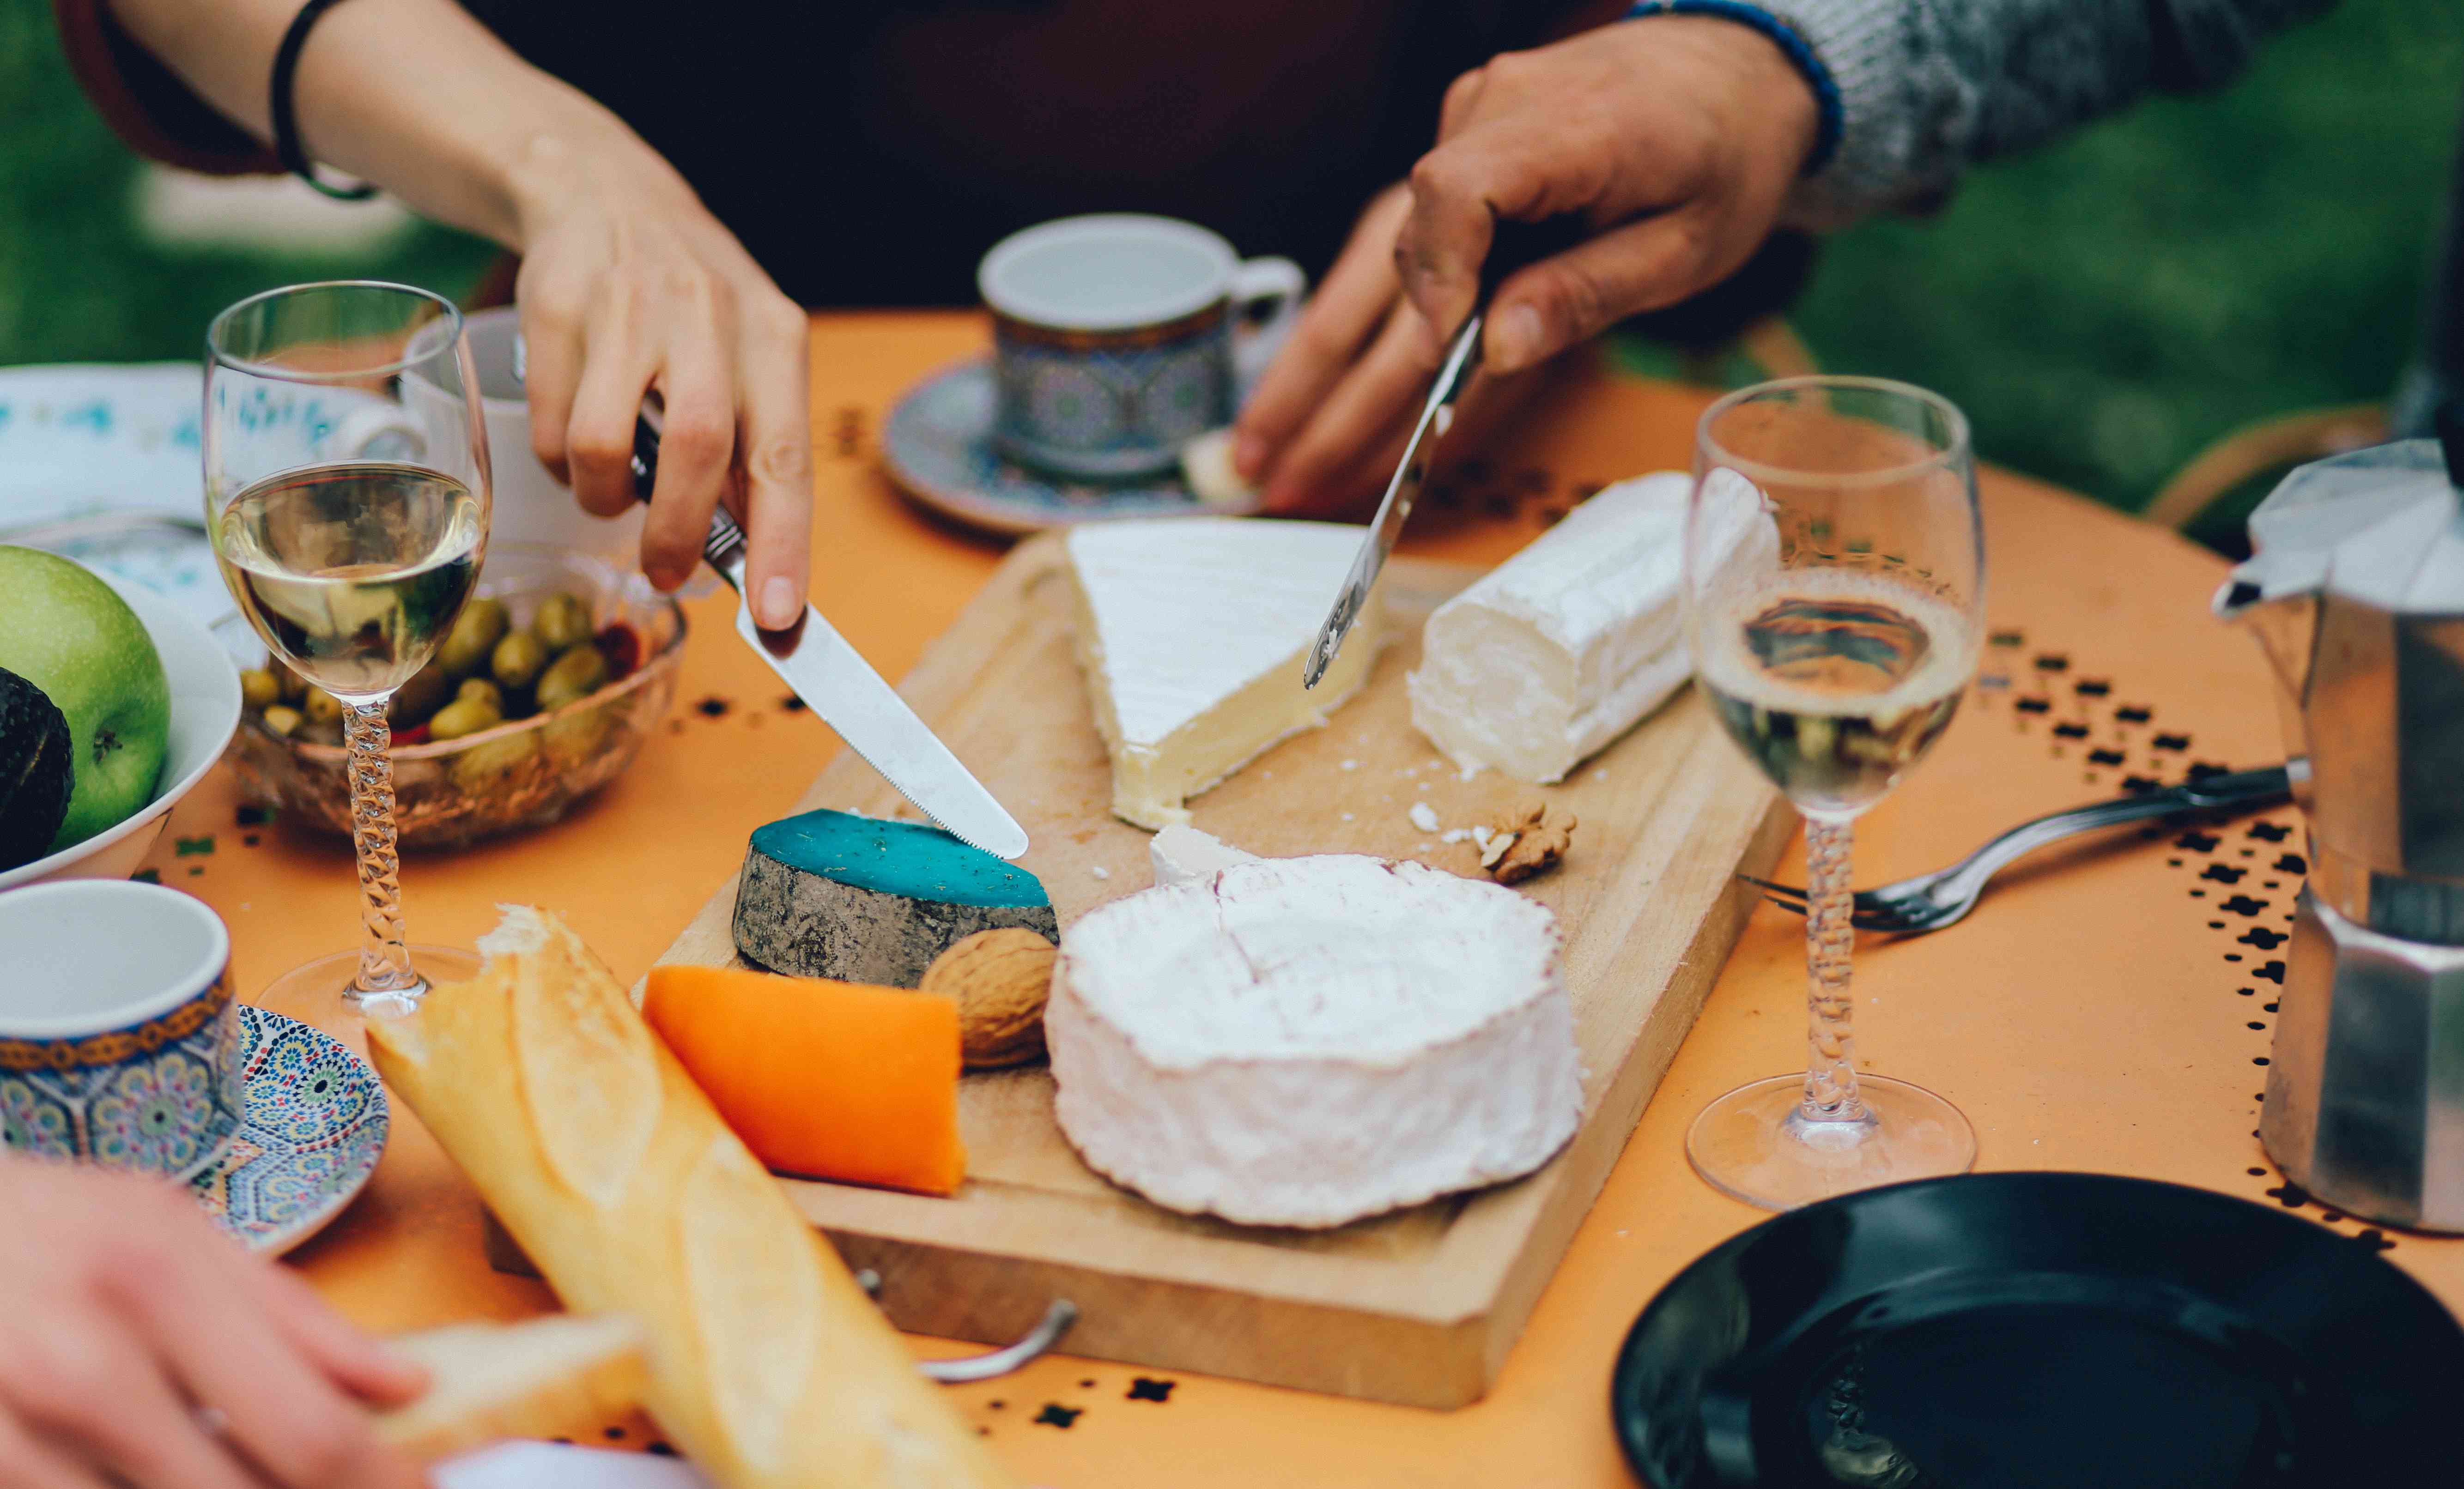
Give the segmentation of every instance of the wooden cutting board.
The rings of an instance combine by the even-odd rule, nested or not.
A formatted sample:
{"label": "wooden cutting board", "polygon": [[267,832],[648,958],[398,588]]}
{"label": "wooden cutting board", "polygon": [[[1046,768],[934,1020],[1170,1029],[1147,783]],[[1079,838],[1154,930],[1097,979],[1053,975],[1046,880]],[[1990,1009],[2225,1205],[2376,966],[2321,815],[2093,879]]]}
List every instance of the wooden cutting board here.
{"label": "wooden cutting board", "polygon": [[[1477,1400],[1493,1378],[1698,1012],[1751,903],[1737,872],[1767,873],[1794,821],[1690,689],[1557,788],[1534,788],[1486,773],[1466,782],[1410,725],[1403,675],[1419,662],[1420,622],[1478,570],[1397,558],[1384,579],[1396,636],[1367,686],[1322,729],[1284,742],[1191,804],[1197,826],[1265,856],[1356,851],[1477,873],[1476,848],[1419,829],[1407,814],[1425,801],[1446,828],[1488,821],[1506,809],[1545,799],[1580,819],[1565,865],[1523,887],[1556,911],[1566,931],[1565,968],[1586,1066],[1586,1115],[1577,1135],[1544,1170],[1523,1180],[1324,1232],[1245,1227],[1163,1211],[1089,1171],[1053,1122],[1051,1078],[1044,1066],[967,1076],[959,1099],[971,1177],[954,1199],[783,1179],[793,1202],[830,1235],[850,1265],[879,1271],[884,1309],[904,1330],[999,1343],[1023,1335],[1056,1296],[1080,1307],[1068,1353],[1441,1409]],[[904,696],[1024,825],[1034,843],[1022,864],[1041,877],[1064,927],[1097,905],[1150,887],[1149,835],[1110,816],[1111,772],[1072,654],[1069,582],[1058,538],[1022,544],[904,683]],[[860,758],[843,751],[799,803],[881,816],[915,815]],[[734,880],[720,887],[661,961],[730,964]]]}

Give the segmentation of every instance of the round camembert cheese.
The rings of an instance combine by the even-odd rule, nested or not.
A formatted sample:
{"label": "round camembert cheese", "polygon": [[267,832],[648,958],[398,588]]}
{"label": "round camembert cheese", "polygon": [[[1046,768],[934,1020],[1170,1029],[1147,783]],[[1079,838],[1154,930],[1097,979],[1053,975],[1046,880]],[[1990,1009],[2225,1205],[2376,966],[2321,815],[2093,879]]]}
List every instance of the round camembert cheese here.
{"label": "round camembert cheese", "polygon": [[1326,1227],[1534,1171],[1574,1133],[1582,1104],[1580,1062],[1551,913],[1513,891],[1415,865],[1349,854],[1239,863],[1196,883],[1147,889],[1089,912],[1065,931],[1045,1017],[1060,1126],[1091,1168],[1167,1208],[1256,1224]]}

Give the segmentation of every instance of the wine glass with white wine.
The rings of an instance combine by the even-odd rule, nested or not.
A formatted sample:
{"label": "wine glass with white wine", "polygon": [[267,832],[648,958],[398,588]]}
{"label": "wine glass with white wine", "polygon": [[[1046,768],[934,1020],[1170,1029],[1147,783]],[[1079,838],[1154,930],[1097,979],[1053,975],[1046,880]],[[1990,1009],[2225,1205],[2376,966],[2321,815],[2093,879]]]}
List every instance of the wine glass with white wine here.
{"label": "wine glass with white wine", "polygon": [[1879,1184],[1966,1171],[1975,1159],[1974,1131],[1954,1106],[1918,1085],[1857,1071],[1851,1021],[1851,844],[1854,820],[1891,790],[1947,729],[1976,668],[1984,617],[1984,558],[1968,423],[1949,402],[1915,386],[1877,379],[1809,376],[1745,388],[1712,405],[1698,427],[1685,557],[1686,629],[1699,681],[1730,736],[1804,815],[1808,852],[1809,1070],[1742,1085],[1705,1108],[1688,1133],[1687,1155],[1708,1183],[1752,1204],[1780,1210]]}
{"label": "wine glass with white wine", "polygon": [[[341,703],[364,931],[361,950],[319,958],[279,978],[263,996],[266,1005],[314,1013],[339,996],[347,1003],[415,1000],[431,979],[467,976],[476,964],[467,952],[405,944],[400,900],[387,707],[392,694],[431,660],[473,589],[484,554],[491,504],[490,471],[476,380],[458,310],[426,290],[378,282],[331,282],[274,289],[223,311],[209,327],[202,439],[207,523],[219,568],[238,605],[275,659]],[[450,396],[407,402],[404,383],[413,374]]]}

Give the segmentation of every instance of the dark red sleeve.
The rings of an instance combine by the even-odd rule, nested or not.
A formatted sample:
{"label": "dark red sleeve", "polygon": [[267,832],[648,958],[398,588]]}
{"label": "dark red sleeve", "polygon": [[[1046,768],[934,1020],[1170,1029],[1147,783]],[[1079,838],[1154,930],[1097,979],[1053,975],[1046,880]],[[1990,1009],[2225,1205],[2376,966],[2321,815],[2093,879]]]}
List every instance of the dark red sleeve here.
{"label": "dark red sleeve", "polygon": [[183,168],[213,174],[279,173],[282,168],[273,150],[214,111],[161,62],[123,32],[106,9],[106,0],[54,0],[55,14],[70,68],[86,95],[115,133],[139,154]]}

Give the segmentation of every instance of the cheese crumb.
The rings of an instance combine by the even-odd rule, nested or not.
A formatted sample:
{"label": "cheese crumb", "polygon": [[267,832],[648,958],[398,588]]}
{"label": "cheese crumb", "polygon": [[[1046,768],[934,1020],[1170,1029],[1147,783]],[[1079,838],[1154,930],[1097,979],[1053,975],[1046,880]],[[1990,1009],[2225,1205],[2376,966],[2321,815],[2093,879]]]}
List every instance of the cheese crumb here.
{"label": "cheese crumb", "polygon": [[1439,830],[1440,822],[1434,811],[1427,802],[1414,802],[1408,813],[1410,820],[1420,831],[1434,834]]}
{"label": "cheese crumb", "polygon": [[1442,841],[1448,843],[1459,843],[1471,838],[1475,829],[1463,828],[1447,829],[1441,835]]}
{"label": "cheese crumb", "polygon": [[1344,821],[1351,821],[1354,820],[1354,814],[1347,811],[1340,814],[1340,820]]}
{"label": "cheese crumb", "polygon": [[1469,782],[1475,779],[1485,767],[1479,764],[1468,764],[1462,767],[1457,774],[1457,780],[1463,782]]}
{"label": "cheese crumb", "polygon": [[1467,836],[1473,839],[1478,846],[1485,854],[1493,834],[1490,828],[1485,824],[1479,824],[1468,829]]}
{"label": "cheese crumb", "polygon": [[1110,876],[1108,869],[1101,865],[1091,865],[1090,872],[1095,879],[1099,881],[1108,880]]}
{"label": "cheese crumb", "polygon": [[1355,771],[1359,766],[1359,761],[1354,758],[1345,758],[1340,763],[1340,769],[1347,772]]}

